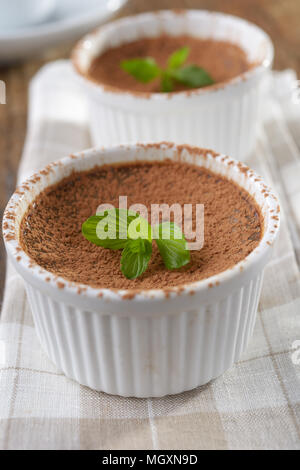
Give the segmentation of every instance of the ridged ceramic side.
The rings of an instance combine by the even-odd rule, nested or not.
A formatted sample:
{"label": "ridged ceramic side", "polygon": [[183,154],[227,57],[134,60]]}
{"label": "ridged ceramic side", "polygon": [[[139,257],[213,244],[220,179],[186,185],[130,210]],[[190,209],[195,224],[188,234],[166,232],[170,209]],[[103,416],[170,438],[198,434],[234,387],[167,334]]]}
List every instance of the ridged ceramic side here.
{"label": "ridged ceramic side", "polygon": [[[221,374],[237,361],[247,345],[253,330],[261,287],[264,267],[271,254],[271,247],[277,235],[279,223],[279,207],[275,196],[256,174],[232,159],[203,150],[189,147],[178,148],[169,144],[117,147],[107,150],[91,150],[62,160],[51,165],[24,183],[13,196],[6,209],[3,224],[4,239],[8,253],[14,265],[24,280],[38,336],[43,348],[55,364],[69,377],[96,390],[124,396],[151,397],[179,393],[206,383]],[[93,288],[68,282],[34,264],[19,245],[19,230],[20,222],[28,206],[44,188],[60,180],[74,170],[82,170],[111,161],[160,160],[165,158],[177,158],[207,167],[240,183],[256,200],[260,206],[264,219],[264,235],[258,246],[247,258],[230,269],[208,279],[176,288],[167,295],[161,290],[141,291],[132,298],[126,296],[127,292]]]}
{"label": "ridged ceramic side", "polygon": [[99,312],[82,310],[57,301],[27,284],[26,286],[38,337],[46,352],[55,364],[69,377],[86,386],[111,394],[140,397],[157,397],[189,390],[206,383],[220,375],[236,362],[247,345],[253,329],[261,286],[261,274],[221,301],[195,309],[166,315],[162,312],[160,316],[140,318],[136,316],[99,315]]}
{"label": "ridged ceramic side", "polygon": [[[259,109],[261,105],[263,81],[273,61],[273,48],[269,37],[257,27],[241,19],[219,13],[195,10],[188,10],[181,13],[166,11],[143,14],[119,20],[105,26],[82,40],[73,51],[73,64],[82,80],[83,89],[86,93],[90,110],[90,122],[93,141],[95,145],[110,145],[114,144],[168,140],[180,144],[185,143],[215,149],[239,159],[245,159],[253,147],[259,120]],[[85,74],[93,58],[109,47],[142,37],[150,37],[163,33],[172,34],[188,34],[231,41],[243,47],[250,61],[259,63],[256,67],[239,77],[219,86],[173,94],[151,94],[147,96],[116,90],[112,91],[85,78]]]}
{"label": "ridged ceramic side", "polygon": [[188,104],[184,109],[180,108],[167,115],[160,113],[156,115],[146,113],[142,115],[130,110],[119,109],[102,103],[100,96],[95,96],[90,101],[90,113],[91,119],[90,124],[92,139],[95,144],[108,146],[114,143],[160,141],[164,140],[173,141],[178,144],[189,143],[209,148],[224,149],[225,153],[244,159],[252,149],[255,143],[256,130],[260,97],[259,85],[245,91],[241,96],[227,100],[212,100],[212,102],[195,109],[188,109]]}

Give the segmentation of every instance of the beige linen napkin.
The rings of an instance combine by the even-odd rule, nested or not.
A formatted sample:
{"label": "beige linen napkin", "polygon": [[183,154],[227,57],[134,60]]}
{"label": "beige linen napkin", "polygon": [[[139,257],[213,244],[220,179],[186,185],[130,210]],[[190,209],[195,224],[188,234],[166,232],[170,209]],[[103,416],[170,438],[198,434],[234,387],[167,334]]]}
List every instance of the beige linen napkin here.
{"label": "beige linen napkin", "polygon": [[[249,163],[272,184],[279,195],[284,213],[281,232],[272,260],[266,269],[264,282],[254,334],[249,346],[240,361],[221,377],[205,386],[178,396],[152,399],[132,399],[109,396],[83,387],[61,374],[41,350],[35,332],[22,281],[10,267],[8,271],[0,328],[0,449],[300,449],[300,279],[297,261],[300,257],[300,106],[293,86],[296,82],[292,71],[273,75],[271,82],[272,93],[264,103],[265,124]],[[30,109],[28,134],[19,173],[19,180],[51,161],[72,152],[91,146],[87,125],[85,104],[75,83],[68,62],[56,62],[43,68],[33,81],[30,91]]]}

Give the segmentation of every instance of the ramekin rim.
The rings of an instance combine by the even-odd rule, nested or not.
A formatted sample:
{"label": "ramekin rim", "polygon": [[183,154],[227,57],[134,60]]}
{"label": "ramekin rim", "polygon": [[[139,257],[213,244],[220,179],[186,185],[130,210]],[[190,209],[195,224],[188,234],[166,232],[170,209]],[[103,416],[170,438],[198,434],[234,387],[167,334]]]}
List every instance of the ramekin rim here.
{"label": "ramekin rim", "polygon": [[112,25],[121,23],[138,17],[149,16],[158,16],[161,14],[170,13],[178,14],[176,9],[154,11],[139,13],[117,19],[96,28],[91,32],[85,35],[76,43],[71,52],[71,62],[75,71],[84,81],[95,89],[108,95],[119,96],[129,96],[136,99],[142,99],[163,101],[173,99],[180,99],[190,97],[212,94],[221,90],[228,89],[240,84],[248,81],[271,67],[274,59],[274,45],[269,35],[261,28],[257,25],[243,18],[233,15],[221,12],[202,9],[180,9],[180,13],[203,13],[220,17],[232,18],[235,21],[239,22],[256,29],[265,36],[267,47],[266,56],[263,61],[254,66],[248,70],[226,81],[205,87],[167,93],[151,92],[145,92],[126,90],[117,87],[105,85],[90,79],[86,75],[81,69],[78,63],[78,52],[89,38],[100,33]]}
{"label": "ramekin rim", "polygon": [[[260,260],[270,249],[278,234],[280,223],[280,206],[277,198],[271,188],[265,184],[263,178],[244,164],[225,155],[208,150],[186,144],[178,145],[168,142],[158,143],[118,145],[108,147],[94,148],[71,155],[51,163],[25,180],[15,191],[11,197],[5,210],[2,223],[3,236],[7,250],[14,260],[17,267],[39,281],[58,290],[62,290],[72,296],[79,296],[83,294],[90,298],[102,298],[109,301],[122,300],[156,300],[176,295],[191,295],[213,287],[217,288],[227,281],[238,276]],[[133,289],[97,288],[84,284],[69,281],[39,266],[22,248],[16,236],[16,211],[22,200],[25,193],[32,189],[34,185],[57,167],[68,166],[71,162],[97,154],[124,149],[133,151],[140,147],[145,148],[153,148],[161,150],[168,148],[183,149],[192,154],[199,155],[199,151],[219,160],[221,164],[225,165],[232,171],[239,171],[257,185],[266,198],[268,210],[268,224],[258,245],[248,256],[230,268],[206,279],[168,288],[154,289]],[[51,186],[52,182],[44,187]]]}

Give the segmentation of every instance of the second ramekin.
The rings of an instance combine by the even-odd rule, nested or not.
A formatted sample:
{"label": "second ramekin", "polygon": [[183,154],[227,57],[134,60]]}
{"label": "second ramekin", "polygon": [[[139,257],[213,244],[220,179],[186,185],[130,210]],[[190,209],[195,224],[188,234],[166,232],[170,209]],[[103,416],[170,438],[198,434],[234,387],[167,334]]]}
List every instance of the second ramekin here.
{"label": "second ramekin", "polygon": [[[55,364],[69,377],[96,390],[124,396],[149,397],[180,393],[206,383],[221,374],[240,358],[252,334],[261,289],[263,270],[271,254],[271,248],[279,229],[279,206],[276,198],[260,177],[239,162],[203,149],[162,144],[124,146],[107,149],[91,150],[65,158],[50,165],[24,182],[13,195],[5,211],[3,222],[3,231],[6,248],[10,259],[24,280],[38,336],[45,351]],[[246,258],[231,268],[212,277],[172,289],[167,293],[159,289],[142,291],[135,294],[127,291],[94,288],[66,281],[36,265],[23,250],[19,243],[20,223],[29,205],[41,191],[75,171],[86,170],[105,163],[139,160],[162,160],[167,158],[190,162],[223,175],[239,184],[254,197],[260,208],[263,216],[263,236],[257,248]]]}
{"label": "second ramekin", "polygon": [[[244,160],[253,148],[259,119],[259,110],[263,88],[262,82],[272,64],[273,56],[273,47],[270,38],[258,27],[242,19],[224,14],[198,10],[162,11],[137,15],[118,20],[104,26],[84,38],[75,48],[72,55],[72,61],[77,74],[80,78],[89,103],[91,131],[94,145],[101,145],[168,140],[177,143],[186,143],[217,150],[240,160]],[[246,51],[249,62],[258,64],[247,72],[227,82],[210,87],[171,94],[155,93],[148,94],[127,92],[106,87],[87,79],[85,75],[93,59],[98,55],[110,47],[144,37],[158,36],[163,33],[174,35],[187,34],[205,38],[227,40],[240,46]]]}

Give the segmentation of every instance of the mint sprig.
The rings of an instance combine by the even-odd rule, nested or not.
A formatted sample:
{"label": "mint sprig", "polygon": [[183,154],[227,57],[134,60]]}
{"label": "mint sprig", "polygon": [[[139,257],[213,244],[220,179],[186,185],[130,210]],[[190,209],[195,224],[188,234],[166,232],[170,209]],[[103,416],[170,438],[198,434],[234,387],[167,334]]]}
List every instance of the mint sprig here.
{"label": "mint sprig", "polygon": [[136,213],[130,212],[124,209],[111,209],[90,217],[82,224],[82,233],[85,238],[95,245],[114,250],[122,249],[121,264],[121,270],[125,277],[129,279],[135,279],[144,273],[148,266],[152,253],[152,243],[153,237],[156,242],[166,268],[170,270],[179,268],[190,262],[190,252],[184,236],[179,227],[174,222],[165,222],[156,226],[153,230],[146,220]]}
{"label": "mint sprig", "polygon": [[151,57],[143,58],[137,58],[121,61],[121,68],[132,76],[138,81],[143,83],[147,83],[157,78],[160,78],[160,87],[162,92],[170,92],[174,90],[176,81],[190,88],[198,88],[214,84],[215,82],[207,71],[201,67],[193,64],[188,65],[184,65],[189,55],[190,50],[188,47],[184,47],[177,50],[169,56],[166,67],[162,68],[156,63],[155,59]]}

